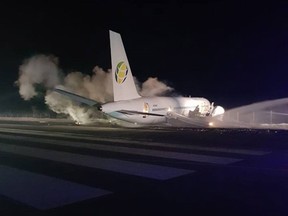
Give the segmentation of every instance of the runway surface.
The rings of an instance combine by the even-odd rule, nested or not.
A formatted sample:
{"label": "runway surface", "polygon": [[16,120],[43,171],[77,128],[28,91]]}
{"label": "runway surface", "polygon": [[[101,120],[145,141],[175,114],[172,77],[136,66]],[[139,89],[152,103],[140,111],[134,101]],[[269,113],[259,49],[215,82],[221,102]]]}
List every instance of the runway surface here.
{"label": "runway surface", "polygon": [[288,215],[288,132],[279,130],[215,129],[159,128],[134,129],[128,128],[89,126],[76,126],[68,122],[24,121],[2,121],[0,123],[0,215],[160,215],[270,215]]}

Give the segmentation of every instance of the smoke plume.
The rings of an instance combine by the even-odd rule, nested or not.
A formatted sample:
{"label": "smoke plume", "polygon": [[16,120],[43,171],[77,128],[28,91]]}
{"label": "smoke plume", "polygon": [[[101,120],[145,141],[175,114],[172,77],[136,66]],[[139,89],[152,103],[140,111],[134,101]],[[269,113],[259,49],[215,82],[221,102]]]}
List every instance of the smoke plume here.
{"label": "smoke plume", "polygon": [[153,78],[149,77],[142,85],[142,89],[140,90],[140,94],[143,96],[148,96],[146,97],[155,96],[160,96],[172,91],[174,89],[168,86],[164,83],[159,81],[158,78]]}
{"label": "smoke plume", "polygon": [[25,62],[19,67],[19,79],[15,82],[19,87],[19,93],[24,100],[29,100],[38,94],[35,89],[35,84],[40,84],[47,88],[51,88],[60,83],[60,76],[61,72],[58,66],[58,60],[56,57],[52,56],[41,55],[37,55],[23,61]]}
{"label": "smoke plume", "polygon": [[93,72],[92,76],[84,74],[80,72],[72,72],[67,75],[64,79],[63,85],[65,89],[66,89],[80,95],[97,101],[103,103],[113,100],[113,96],[112,81],[111,71],[106,72],[101,68],[97,66],[93,68]]}
{"label": "smoke plume", "polygon": [[[82,106],[51,90],[55,87],[59,87],[80,95],[97,101],[103,103],[113,100],[112,77],[111,70],[105,71],[101,68],[97,66],[94,68],[91,75],[84,74],[78,71],[69,73],[65,76],[59,66],[58,58],[54,56],[41,55],[37,55],[25,60],[19,68],[19,79],[15,82],[19,88],[19,93],[24,100],[29,100],[37,95],[37,85],[41,85],[46,89],[45,102],[52,111],[68,115],[77,122],[82,123],[90,123],[96,119],[103,118],[102,114],[92,108]],[[134,78],[137,82],[137,88],[142,96],[148,96],[163,95],[173,90],[172,88],[161,82],[156,78],[149,78],[142,84],[138,82],[136,78]]]}

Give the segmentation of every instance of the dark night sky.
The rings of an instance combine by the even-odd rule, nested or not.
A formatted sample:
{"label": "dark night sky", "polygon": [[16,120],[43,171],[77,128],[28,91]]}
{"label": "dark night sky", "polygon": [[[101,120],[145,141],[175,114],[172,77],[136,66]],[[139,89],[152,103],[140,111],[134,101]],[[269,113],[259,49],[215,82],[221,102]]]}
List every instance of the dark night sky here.
{"label": "dark night sky", "polygon": [[66,73],[76,69],[89,74],[96,64],[105,69],[111,68],[108,29],[119,32],[122,36],[130,64],[134,75],[142,82],[151,76],[167,82],[183,95],[202,96],[225,107],[231,107],[263,100],[280,98],[288,96],[288,4],[275,4],[227,3],[213,1],[209,3],[202,1],[168,1],[164,3],[129,1],[102,1],[83,1],[60,3],[48,1],[2,4],[0,8],[0,91],[0,110],[8,109],[15,110],[22,106],[31,107],[34,103],[20,101],[16,87],[12,84],[18,78],[18,69],[24,59],[40,53],[51,54],[59,57],[61,67]]}

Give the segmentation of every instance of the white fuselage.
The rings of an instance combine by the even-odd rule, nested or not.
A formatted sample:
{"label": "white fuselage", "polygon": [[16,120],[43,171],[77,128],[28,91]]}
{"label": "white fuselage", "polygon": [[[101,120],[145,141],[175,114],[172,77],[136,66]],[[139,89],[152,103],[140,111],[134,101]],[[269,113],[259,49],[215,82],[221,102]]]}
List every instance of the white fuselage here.
{"label": "white fuselage", "polygon": [[[197,113],[202,116],[205,116],[210,110],[210,103],[207,99],[203,98],[177,97],[141,97],[141,98],[129,100],[113,102],[102,105],[102,111],[108,115],[118,119],[133,123],[144,124],[155,124],[162,123],[166,122],[167,114],[171,112],[177,113],[189,117],[190,113],[197,110]],[[124,111],[135,111],[140,113],[133,114]],[[147,112],[147,115],[143,114]]]}

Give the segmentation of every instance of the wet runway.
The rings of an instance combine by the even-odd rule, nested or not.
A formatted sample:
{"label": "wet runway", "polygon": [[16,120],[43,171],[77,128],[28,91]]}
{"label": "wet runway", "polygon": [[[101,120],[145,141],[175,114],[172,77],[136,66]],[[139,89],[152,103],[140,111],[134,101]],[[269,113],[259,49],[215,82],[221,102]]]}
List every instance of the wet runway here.
{"label": "wet runway", "polygon": [[68,122],[62,122],[28,121],[22,122],[10,121],[0,121],[0,215],[134,215],[253,215],[288,215],[288,132],[279,130],[216,129],[154,128],[131,128],[76,126]]}

